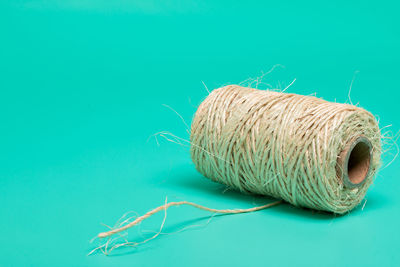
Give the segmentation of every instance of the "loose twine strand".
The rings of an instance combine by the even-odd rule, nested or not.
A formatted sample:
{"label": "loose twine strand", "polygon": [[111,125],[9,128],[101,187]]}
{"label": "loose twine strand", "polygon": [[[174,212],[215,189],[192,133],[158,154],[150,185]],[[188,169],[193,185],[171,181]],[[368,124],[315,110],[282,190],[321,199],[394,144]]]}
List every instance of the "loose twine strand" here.
{"label": "loose twine strand", "polygon": [[[211,212],[215,214],[234,214],[254,212],[272,207],[282,203],[282,200],[277,201],[267,204],[260,206],[250,208],[246,209],[216,209],[210,208],[191,202],[186,201],[172,202],[168,203],[166,197],[165,204],[156,208],[137,218],[133,221],[129,222],[132,217],[130,217],[119,224],[119,226],[114,228],[106,226],[113,230],[105,232],[99,233],[96,237],[101,239],[108,238],[106,242],[90,251],[88,254],[89,256],[99,250],[103,252],[106,256],[112,251],[120,247],[127,247],[125,246],[135,247],[138,245],[146,243],[149,241],[154,239],[161,234],[166,220],[167,213],[167,209],[173,206],[178,206],[187,205],[192,206],[199,209]],[[123,232],[134,226],[138,225],[144,220],[161,211],[164,211],[164,217],[159,230],[152,236],[140,242],[131,242],[124,237],[127,236],[120,233]],[[118,243],[114,245],[109,245],[119,238],[121,238],[126,242],[122,243]],[[111,239],[110,237],[118,234],[118,238]],[[183,228],[179,232],[195,225],[194,225]],[[214,215],[209,218],[208,223]]]}
{"label": "loose twine strand", "polygon": [[100,238],[104,238],[119,233],[128,229],[138,224],[149,217],[160,211],[168,209],[170,207],[174,206],[189,205],[197,208],[203,210],[216,213],[225,214],[232,214],[245,213],[257,211],[262,210],[279,204],[283,201],[277,201],[264,205],[247,209],[215,209],[206,207],[192,202],[184,201],[180,201],[178,202],[170,202],[156,208],[137,218],[133,221],[121,227],[105,232],[99,233],[98,236]]}

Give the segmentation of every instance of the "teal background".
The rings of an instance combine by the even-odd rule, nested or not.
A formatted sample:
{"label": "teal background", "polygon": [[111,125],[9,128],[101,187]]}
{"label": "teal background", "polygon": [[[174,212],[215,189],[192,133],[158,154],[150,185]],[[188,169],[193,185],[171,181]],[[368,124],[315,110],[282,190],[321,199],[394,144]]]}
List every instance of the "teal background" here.
{"label": "teal background", "polygon": [[[97,233],[106,229],[101,223],[112,224],[125,212],[133,210],[141,214],[164,203],[165,197],[170,201],[186,200],[216,208],[249,208],[272,200],[268,198],[243,195],[233,191],[223,192],[223,187],[202,177],[193,167],[187,148],[159,139],[160,145],[150,136],[162,130],[188,139],[185,126],[176,114],[161,104],[172,106],[189,124],[197,106],[207,95],[202,80],[209,89],[259,76],[276,64],[283,64],[263,80],[275,87],[285,88],[296,77],[296,82],[286,91],[301,94],[314,94],[330,101],[347,102],[351,79],[356,74],[350,98],[380,118],[381,127],[392,124],[392,136],[399,130],[399,79],[400,41],[399,4],[394,1],[244,1],[77,1],[1,1],[0,9],[0,266],[294,266],[400,266],[400,222],[399,165],[397,161],[381,171],[368,192],[364,209],[358,208],[344,216],[299,209],[286,204],[256,213],[215,217],[206,225],[210,214],[190,207],[170,208],[164,232],[173,232],[190,225],[200,225],[172,235],[164,235],[135,249],[121,249],[107,257],[100,253],[92,256],[85,256],[97,244],[89,242]],[[142,223],[141,230],[157,230],[162,220],[161,214]],[[398,151],[393,147],[384,156],[384,164],[388,163]],[[129,239],[142,240],[136,229],[131,229]]]}

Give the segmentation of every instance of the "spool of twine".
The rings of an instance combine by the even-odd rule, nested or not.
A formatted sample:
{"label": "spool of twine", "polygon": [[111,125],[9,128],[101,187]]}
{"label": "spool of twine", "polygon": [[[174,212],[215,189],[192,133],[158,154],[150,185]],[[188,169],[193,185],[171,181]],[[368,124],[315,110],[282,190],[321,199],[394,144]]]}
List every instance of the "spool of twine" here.
{"label": "spool of twine", "polygon": [[377,121],[373,115],[364,109],[351,105],[328,102],[315,97],[260,90],[232,85],[214,90],[200,105],[194,117],[191,128],[191,157],[198,171],[208,178],[244,192],[266,195],[285,200],[293,205],[342,214],[354,208],[362,200],[380,165],[381,137]]}
{"label": "spool of twine", "polygon": [[[363,199],[380,165],[381,143],[381,136],[377,121],[371,113],[357,106],[329,102],[315,97],[261,90],[231,85],[212,91],[206,99],[200,104],[192,122],[190,139],[192,159],[198,171],[212,180],[244,192],[272,196],[280,200],[267,204],[247,209],[212,209],[189,201],[168,202],[131,221],[125,220],[123,224],[106,232],[99,233],[98,238],[105,238],[129,229],[158,212],[164,211],[173,206],[188,205],[214,213],[234,214],[252,212],[268,208],[279,204],[284,200],[296,206],[328,211],[341,214],[353,209]],[[108,242],[94,249],[91,253],[100,249],[106,254],[116,247],[125,246],[135,246],[153,239],[160,234],[165,220],[165,216],[160,231],[153,236],[139,243],[131,242],[114,245],[110,250]]]}

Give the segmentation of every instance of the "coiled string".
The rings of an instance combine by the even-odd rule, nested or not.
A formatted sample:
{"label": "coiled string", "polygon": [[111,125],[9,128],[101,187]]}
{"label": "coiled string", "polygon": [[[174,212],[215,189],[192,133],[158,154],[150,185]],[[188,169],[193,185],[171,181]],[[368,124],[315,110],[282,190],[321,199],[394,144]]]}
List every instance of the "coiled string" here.
{"label": "coiled string", "polygon": [[[364,109],[351,105],[328,102],[315,97],[261,90],[231,85],[212,91],[206,99],[200,104],[192,122],[190,142],[191,148],[191,156],[197,170],[205,176],[215,181],[244,192],[272,196],[280,200],[264,205],[247,209],[233,209],[219,210],[206,207],[188,201],[170,202],[156,208],[130,222],[129,221],[109,231],[98,234],[98,238],[105,238],[129,229],[158,212],[165,211],[172,206],[188,205],[215,213],[235,214],[258,211],[281,203],[282,199],[296,206],[328,211],[341,214],[351,210],[362,200],[380,165],[381,145],[381,136],[377,121],[373,115]],[[160,231],[148,239],[139,243],[128,242],[116,245],[107,251],[108,242],[94,249],[91,253],[100,249],[106,254],[114,248],[126,245],[135,246],[153,239],[160,233],[165,221],[165,216]]]}
{"label": "coiled string", "polygon": [[377,122],[373,115],[364,109],[351,105],[328,102],[315,97],[253,89],[232,85],[215,90],[201,103],[192,122],[191,133],[191,157],[198,171],[208,178],[244,192],[267,195],[282,199],[294,205],[339,213],[344,213],[355,207],[363,198],[375,175],[380,164],[381,144],[381,136]]}

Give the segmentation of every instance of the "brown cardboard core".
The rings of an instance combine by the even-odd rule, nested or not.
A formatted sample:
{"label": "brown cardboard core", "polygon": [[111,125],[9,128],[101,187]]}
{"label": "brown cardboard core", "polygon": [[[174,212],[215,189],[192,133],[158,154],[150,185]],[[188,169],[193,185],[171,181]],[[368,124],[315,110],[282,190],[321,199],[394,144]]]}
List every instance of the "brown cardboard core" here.
{"label": "brown cardboard core", "polygon": [[369,169],[370,161],[370,148],[368,144],[364,142],[358,142],[354,147],[350,153],[348,161],[347,172],[348,170],[348,177],[350,181],[354,184],[358,184],[362,182],[366,177],[368,173]]}
{"label": "brown cardboard core", "polygon": [[370,163],[372,159],[372,153],[371,155],[372,146],[369,140],[363,136],[359,136],[348,143],[339,155],[336,168],[338,178],[342,180],[344,185],[349,188],[353,188],[361,186],[365,180],[369,173],[370,169]]}

